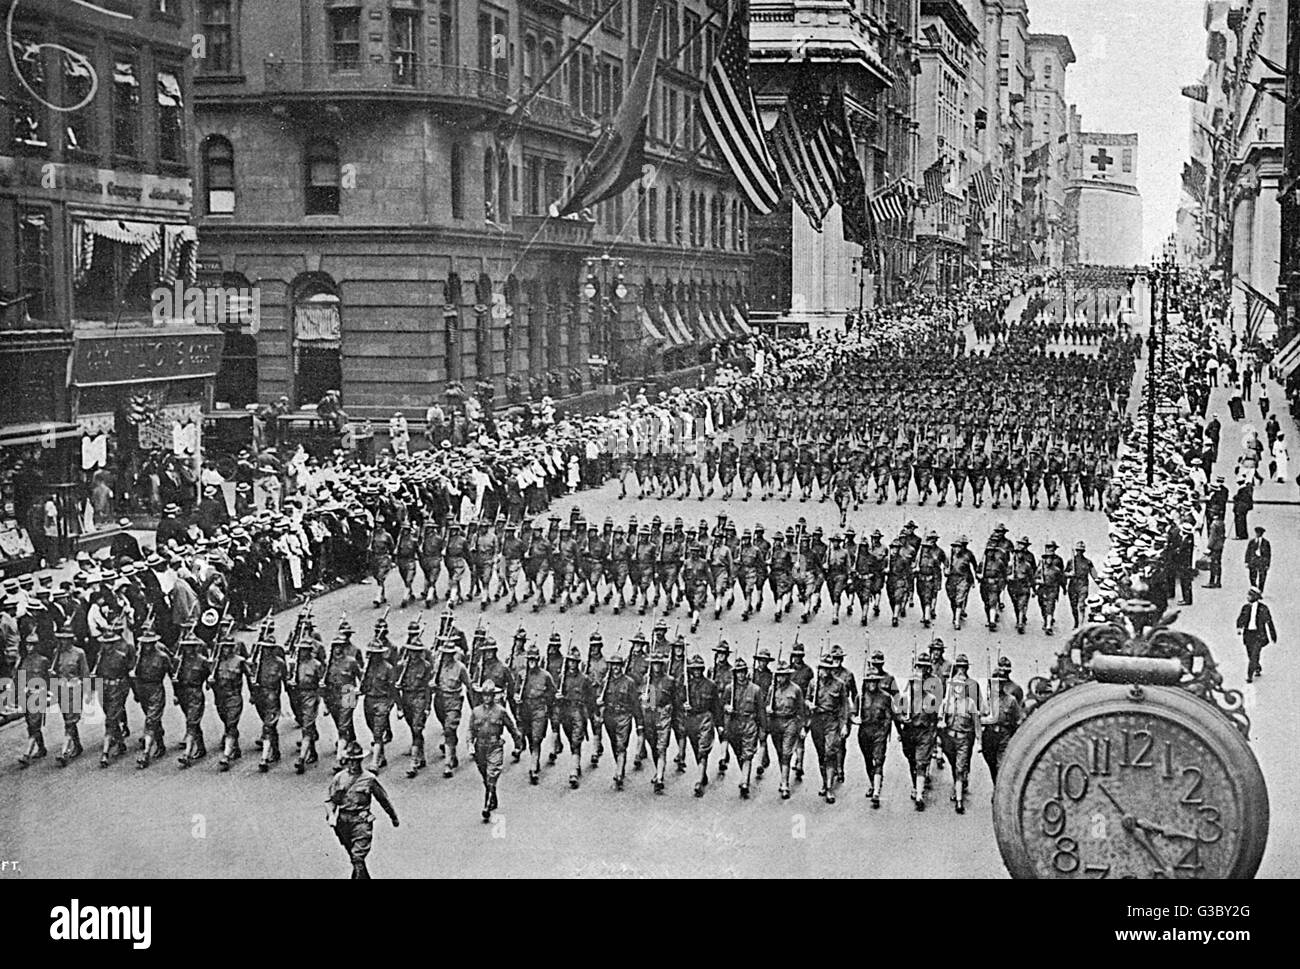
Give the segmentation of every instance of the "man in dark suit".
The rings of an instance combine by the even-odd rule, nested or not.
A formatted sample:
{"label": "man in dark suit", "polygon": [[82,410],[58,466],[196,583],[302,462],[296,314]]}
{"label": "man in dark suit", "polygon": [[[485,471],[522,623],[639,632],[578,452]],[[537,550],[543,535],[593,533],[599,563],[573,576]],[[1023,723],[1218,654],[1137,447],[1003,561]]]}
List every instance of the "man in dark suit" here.
{"label": "man in dark suit", "polygon": [[1260,660],[1262,649],[1270,643],[1276,643],[1276,630],[1268,606],[1261,601],[1262,593],[1256,588],[1251,588],[1248,593],[1248,601],[1242,608],[1237,619],[1236,626],[1241,633],[1248,657],[1247,683],[1252,682],[1255,677],[1263,675]]}
{"label": "man in dark suit", "polygon": [[1245,554],[1245,563],[1248,570],[1249,582],[1251,586],[1264,592],[1267,575],[1271,564],[1271,545],[1268,539],[1264,537],[1265,529],[1261,525],[1254,528],[1255,537],[1249,540]]}
{"label": "man in dark suit", "polygon": [[1233,503],[1235,538],[1239,540],[1246,540],[1248,536],[1248,515],[1254,506],[1253,483],[1249,480],[1239,482],[1238,488],[1233,497]]}

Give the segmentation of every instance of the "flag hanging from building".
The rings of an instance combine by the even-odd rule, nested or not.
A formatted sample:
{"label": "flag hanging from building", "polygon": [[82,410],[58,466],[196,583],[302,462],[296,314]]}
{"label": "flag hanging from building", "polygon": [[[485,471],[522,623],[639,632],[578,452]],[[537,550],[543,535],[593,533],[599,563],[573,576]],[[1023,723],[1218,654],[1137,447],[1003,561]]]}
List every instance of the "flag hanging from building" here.
{"label": "flag hanging from building", "polygon": [[938,204],[946,194],[944,186],[948,172],[948,167],[945,158],[940,157],[923,173],[924,189],[924,199],[931,204]]}
{"label": "flag hanging from building", "polygon": [[1272,366],[1278,375],[1279,381],[1285,383],[1291,375],[1300,365],[1300,334],[1296,334],[1273,358]]}
{"label": "flag hanging from building", "polygon": [[1208,91],[1206,83],[1196,83],[1183,86],[1180,91],[1184,97],[1203,103],[1208,103]]}
{"label": "flag hanging from building", "polygon": [[991,163],[987,163],[985,166],[972,175],[970,186],[971,197],[976,201],[981,208],[986,208],[995,204],[997,197],[997,183],[991,167]]}
{"label": "flag hanging from building", "polygon": [[704,126],[717,150],[730,169],[749,207],[760,214],[769,214],[781,199],[781,187],[775,163],[768,148],[750,83],[748,42],[744,32],[748,19],[748,4],[738,1],[724,32],[716,60],[712,66],[700,100],[699,109]]}
{"label": "flag hanging from building", "polygon": [[1032,172],[1047,166],[1050,161],[1051,149],[1050,142],[1036,147],[1027,154],[1025,160],[1025,169],[1026,173]]}
{"label": "flag hanging from building", "polygon": [[772,132],[772,148],[784,182],[790,186],[794,200],[806,214],[813,228],[819,232],[826,213],[836,200],[839,177],[838,163],[832,148],[829,130],[817,79],[811,64],[806,64],[798,69],[779,119]]}
{"label": "flag hanging from building", "polygon": [[583,161],[565,193],[551,208],[551,217],[563,217],[575,214],[617,195],[641,178],[646,161],[644,149],[662,22],[662,7],[655,6],[642,51],[618,112],[612,123],[605,127],[594,146]]}
{"label": "flag hanging from building", "polygon": [[1272,300],[1243,279],[1238,278],[1237,282],[1245,293],[1247,297],[1247,314],[1246,341],[1249,342],[1255,339],[1267,313],[1272,312],[1277,320],[1280,315],[1278,305]]}
{"label": "flag hanging from building", "polygon": [[900,221],[906,216],[903,201],[898,191],[899,183],[895,182],[873,194],[870,201],[870,209],[877,223],[896,220]]}
{"label": "flag hanging from building", "polygon": [[825,122],[839,173],[838,198],[842,211],[843,240],[861,245],[865,254],[868,247],[875,248],[877,242],[867,206],[865,179],[858,158],[848,123],[842,85],[835,83],[825,106]]}
{"label": "flag hanging from building", "polygon": [[1182,182],[1183,186],[1191,197],[1197,201],[1203,203],[1205,199],[1205,194],[1207,173],[1204,164],[1198,160],[1193,159],[1183,166]]}

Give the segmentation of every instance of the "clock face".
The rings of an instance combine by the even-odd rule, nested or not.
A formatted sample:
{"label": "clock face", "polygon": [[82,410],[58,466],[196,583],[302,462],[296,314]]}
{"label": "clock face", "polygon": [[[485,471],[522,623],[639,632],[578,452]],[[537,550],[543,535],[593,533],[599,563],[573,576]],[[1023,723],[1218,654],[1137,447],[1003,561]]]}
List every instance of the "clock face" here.
{"label": "clock face", "polygon": [[1010,873],[1019,878],[1241,878],[1255,875],[1267,841],[1269,806],[1263,776],[1246,740],[1214,706],[1178,688],[1091,683],[1073,687],[1048,700],[1017,730],[999,767],[994,796],[994,823],[1000,850]]}
{"label": "clock face", "polygon": [[1038,877],[1115,878],[1227,878],[1240,849],[1242,801],[1226,765],[1207,741],[1178,723],[1143,712],[1107,714],[1081,720],[1046,744],[1028,776],[1021,798],[1020,819],[1029,857]]}

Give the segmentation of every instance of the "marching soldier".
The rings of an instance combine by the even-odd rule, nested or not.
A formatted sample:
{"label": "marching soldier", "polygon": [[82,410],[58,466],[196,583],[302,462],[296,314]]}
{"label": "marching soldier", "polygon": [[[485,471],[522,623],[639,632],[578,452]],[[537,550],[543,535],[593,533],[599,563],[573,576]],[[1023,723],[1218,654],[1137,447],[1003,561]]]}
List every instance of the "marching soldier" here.
{"label": "marching soldier", "polygon": [[1083,605],[1088,597],[1091,579],[1098,578],[1095,566],[1085,554],[1086,548],[1084,541],[1077,541],[1074,547],[1074,553],[1070,561],[1065,565],[1064,572],[1066,587],[1075,627],[1079,626],[1082,618],[1086,618],[1083,614]]}
{"label": "marching soldier", "polygon": [[642,731],[644,743],[648,746],[654,767],[652,782],[654,793],[661,796],[664,792],[664,777],[668,760],[667,755],[669,744],[678,716],[678,680],[669,673],[669,655],[663,652],[657,651],[651,654],[648,674],[640,696],[643,721]]}
{"label": "marching soldier", "polygon": [[165,754],[166,750],[162,719],[166,706],[166,694],[165,681],[172,668],[172,660],[161,647],[158,635],[150,630],[140,635],[137,643],[139,650],[133,681],[135,696],[145,717],[144,734],[140,741],[141,751],[137,759],[137,768],[144,769],[155,759]]}
{"label": "marching soldier", "polygon": [[398,535],[395,544],[394,556],[398,573],[405,590],[401,603],[401,608],[405,608],[410,602],[416,598],[413,588],[416,566],[417,555],[419,551],[416,534],[408,523],[403,523],[399,528]]}
{"label": "marching soldier", "polygon": [[307,765],[316,763],[319,758],[317,743],[319,736],[317,725],[321,694],[321,687],[328,673],[327,659],[320,654],[317,647],[318,641],[304,635],[293,649],[297,655],[287,665],[285,686],[291,710],[300,733],[297,756],[293,765],[296,773],[303,773]]}
{"label": "marching soldier", "polygon": [[1023,716],[1021,696],[1016,695],[1020,688],[1011,681],[1011,661],[1003,656],[999,661],[990,678],[990,696],[988,702],[988,712],[982,720],[981,750],[990,772],[991,779],[996,782],[998,766],[1012,737]]}
{"label": "marching soldier", "polygon": [[529,645],[526,651],[526,669],[519,681],[518,691],[515,696],[515,707],[532,759],[529,775],[529,784],[536,785],[539,781],[542,749],[548,722],[552,721],[552,712],[558,687],[550,672],[542,666],[540,654],[536,645]]}
{"label": "marching soldier", "polygon": [[230,631],[222,634],[217,641],[218,655],[211,681],[215,707],[223,725],[222,750],[218,760],[219,771],[228,771],[232,760],[238,760],[242,755],[239,744],[239,722],[243,709],[243,683],[249,674],[246,657],[241,646]]}
{"label": "marching soldier", "polygon": [[287,666],[282,648],[275,640],[273,623],[269,620],[262,625],[253,655],[248,664],[248,674],[250,698],[262,723],[261,754],[258,769],[262,772],[268,771],[271,764],[280,762],[278,723],[281,712],[281,693],[287,681]]}
{"label": "marching soldier", "polygon": [[371,757],[371,770],[377,771],[387,765],[385,746],[392,738],[390,716],[396,697],[395,670],[390,658],[390,646],[385,638],[376,637],[365,649],[366,663],[360,684],[360,692],[363,696],[363,715],[372,738]]}
{"label": "marching soldier", "polygon": [[936,617],[935,605],[944,570],[947,565],[947,557],[941,548],[937,546],[938,532],[931,530],[926,535],[925,542],[917,552],[916,563],[916,591],[920,602],[923,627],[929,628]]}
{"label": "marching soldier", "polygon": [[989,630],[996,630],[1002,609],[1001,595],[1005,588],[1009,561],[1008,553],[1001,544],[999,533],[996,529],[984,551],[984,556],[977,573],[979,579],[981,596],[986,614],[986,622]]}
{"label": "marching soldier", "polygon": [[180,652],[179,665],[174,681],[175,700],[184,712],[186,724],[184,748],[178,761],[180,768],[187,768],[207,754],[203,734],[202,721],[206,706],[204,690],[211,667],[210,657],[204,653],[204,642],[190,632],[182,637],[177,647]]}
{"label": "marching soldier", "polygon": [[440,747],[446,759],[443,776],[450,779],[458,765],[458,730],[461,720],[466,696],[471,694],[473,687],[467,668],[460,659],[460,653],[453,639],[447,636],[441,643],[439,656],[433,679],[433,694],[434,712],[443,730],[443,741]]}
{"label": "marching soldier", "polygon": [[977,561],[974,555],[969,549],[969,538],[965,535],[961,535],[953,542],[948,567],[945,588],[951,606],[953,629],[960,629],[966,615],[966,608],[970,591],[977,580]]}
{"label": "marching soldier", "polygon": [[[115,631],[107,631],[102,638],[95,671],[101,686],[101,701],[105,719],[105,732],[100,762],[101,769],[108,767],[111,759],[127,753],[124,729],[127,699],[131,690],[131,680],[138,658],[136,648]],[[75,645],[73,632],[66,626],[55,632],[56,642],[52,673],[58,686],[80,689],[89,673],[84,652]],[[70,704],[61,696],[64,725],[67,738],[62,753],[55,759],[61,766],[82,752],[77,728],[80,718],[80,705]]]}
{"label": "marching soldier", "polygon": [[1009,571],[1007,578],[1007,589],[1012,601],[1017,633],[1023,634],[1026,626],[1029,600],[1034,588],[1034,584],[1038,571],[1038,565],[1030,548],[1030,540],[1026,535],[1018,543],[1011,557]]}
{"label": "marching soldier", "polygon": [[[729,658],[730,648],[726,640],[721,640],[714,648],[713,663],[708,676],[721,690],[731,684],[733,668]],[[730,749],[727,743],[727,724],[721,719],[718,723],[718,743],[722,745],[723,755],[716,772],[721,776],[728,770],[730,758]]]}
{"label": "marching soldier", "polygon": [[[858,702],[858,740],[869,782],[868,796],[871,800],[873,809],[879,809],[883,780],[883,771],[893,714],[893,695],[883,688],[886,674],[873,667],[863,676],[863,690]],[[883,652],[879,659],[883,665]]]}
{"label": "marching soldier", "polygon": [[1043,630],[1048,635],[1053,635],[1055,626],[1055,611],[1060,593],[1065,587],[1065,566],[1061,557],[1057,552],[1057,544],[1053,541],[1046,541],[1044,551],[1039,561],[1036,582],[1037,597],[1043,624]]}
{"label": "marching soldier", "polygon": [[608,661],[601,688],[597,698],[597,706],[601,711],[601,722],[610,740],[610,748],[615,761],[614,788],[617,792],[623,790],[626,768],[627,755],[633,723],[633,715],[638,703],[638,687],[636,682],[624,672],[625,663],[623,657],[616,653]]}
{"label": "marching soldier", "polygon": [[352,879],[370,879],[365,860],[371,848],[373,833],[373,816],[370,810],[372,798],[377,801],[390,818],[393,826],[398,828],[399,822],[395,809],[377,776],[362,767],[363,752],[359,744],[353,739],[339,755],[345,766],[331,778],[327,800],[331,807],[330,822],[340,843],[348,852],[352,863]]}
{"label": "marching soldier", "polygon": [[21,699],[29,741],[27,749],[18,759],[20,767],[25,768],[34,760],[44,758],[47,754],[43,733],[48,695],[53,684],[50,675],[52,664],[43,644],[33,639],[26,644],[26,651],[18,664],[18,671],[25,681],[24,695]]}
{"label": "marching soldier", "polygon": [[954,786],[952,797],[957,813],[962,814],[965,809],[965,796],[979,715],[982,706],[978,683],[969,676],[969,660],[965,654],[958,654],[954,661],[952,674],[947,683],[939,718],[940,742],[953,774]]}
{"label": "marching soldier", "polygon": [[468,570],[469,545],[460,524],[454,521],[449,526],[448,537],[444,546],[444,565],[448,574],[448,606],[452,608],[466,601],[466,593],[464,589],[464,583]]}
{"label": "marching soldier", "polygon": [[[351,627],[345,617],[340,624],[339,630],[330,647],[325,673],[325,703],[328,716],[334,721],[336,733],[336,758],[349,741],[355,740],[354,713],[363,672],[362,652],[350,639]],[[342,768],[339,760],[336,770]]]}
{"label": "marching soldier", "polygon": [[426,765],[424,732],[432,700],[432,681],[434,672],[429,646],[422,641],[422,626],[418,619],[408,624],[408,640],[403,646],[395,671],[395,683],[398,696],[399,716],[406,721],[411,737],[411,764],[407,772],[407,777],[415,777]]}
{"label": "marching soldier", "polygon": [[[838,625],[841,600],[848,586],[851,561],[849,551],[843,547],[843,536],[836,534],[831,539],[832,546],[826,556],[826,569],[827,585],[833,608],[832,625]],[[853,605],[850,598],[850,612]]]}
{"label": "marching soldier", "polygon": [[[764,698],[770,697],[774,680],[774,674],[770,665],[773,659],[772,655],[765,646],[756,650],[754,656],[754,668],[751,673],[751,679]],[[759,746],[762,752],[762,758],[756,768],[756,773],[759,778],[763,777],[765,771],[770,764],[770,759],[767,740],[768,732],[766,725],[760,726]]]}
{"label": "marching soldier", "polygon": [[377,519],[372,532],[369,549],[370,557],[371,573],[377,584],[376,596],[373,603],[376,608],[386,603],[386,579],[393,566],[394,540],[386,530],[382,522]]}
{"label": "marching soldier", "polygon": [[498,702],[499,689],[496,683],[488,681],[481,684],[478,690],[480,701],[471,711],[469,731],[475,762],[484,783],[484,805],[481,816],[486,824],[490,820],[492,811],[498,807],[497,784],[503,765],[503,733],[509,731],[517,750],[523,746],[523,738],[509,710]]}
{"label": "marching soldier", "polygon": [[943,692],[942,682],[932,675],[932,664],[929,654],[922,653],[915,661],[914,673],[906,685],[895,712],[895,722],[904,754],[908,761],[912,780],[911,797],[917,811],[924,810],[929,767],[933,754],[937,727],[938,711]]}
{"label": "marching soldier", "polygon": [[726,718],[726,740],[735,752],[738,766],[743,773],[743,779],[739,785],[740,798],[747,799],[749,795],[753,761],[760,739],[766,735],[767,724],[766,694],[749,679],[749,669],[743,658],[739,658],[732,670],[730,678],[723,691],[723,707]]}
{"label": "marching soldier", "polygon": [[418,547],[418,558],[421,572],[424,576],[425,586],[423,598],[426,609],[438,601],[437,582],[442,566],[445,547],[445,539],[442,531],[431,516],[425,519],[420,528]]}
{"label": "marching soldier", "polygon": [[887,580],[887,590],[892,612],[891,626],[898,627],[901,618],[906,614],[906,608],[913,591],[913,574],[914,558],[910,547],[901,534],[891,542],[889,549]]}
{"label": "marching soldier", "polygon": [[[86,651],[79,646],[71,626],[60,626],[55,632],[55,651],[49,672],[64,722],[64,745],[54,760],[62,768],[82,753],[81,735],[78,731],[82,707],[81,698],[90,679],[90,666],[86,661]],[[117,671],[123,683],[130,668],[131,651],[123,647],[120,636],[107,652],[100,648],[99,672],[104,711],[104,755],[99,764],[107,768],[109,754],[127,753],[121,735],[121,725],[115,716],[111,723],[108,718],[109,694],[110,689],[122,697],[117,706],[125,704],[125,685],[113,684],[112,674]],[[115,748],[112,742],[115,731],[117,741]]]}
{"label": "marching soldier", "polygon": [[721,696],[717,686],[704,673],[705,665],[703,659],[694,654],[687,662],[684,680],[678,686],[677,705],[681,711],[684,730],[700,771],[699,779],[694,786],[694,795],[701,798],[708,783],[708,759],[713,744],[716,725],[721,719]]}
{"label": "marching soldier", "polygon": [[793,667],[781,661],[775,670],[774,681],[767,704],[767,728],[776,749],[781,781],[779,789],[780,797],[784,800],[790,798],[790,771],[795,750],[806,727],[808,712],[804,691],[793,679]]}
{"label": "marching soldier", "polygon": [[839,758],[847,732],[851,706],[849,702],[847,683],[836,671],[836,660],[829,653],[819,662],[810,702],[810,719],[809,728],[818,757],[823,784],[818,794],[829,804],[835,803],[834,791],[840,772]]}
{"label": "marching soldier", "polygon": [[583,670],[581,655],[577,647],[571,647],[565,658],[557,697],[558,717],[568,741],[571,758],[570,787],[575,789],[579,786],[582,769],[582,748],[587,735],[589,723],[593,720],[596,709],[595,685]]}

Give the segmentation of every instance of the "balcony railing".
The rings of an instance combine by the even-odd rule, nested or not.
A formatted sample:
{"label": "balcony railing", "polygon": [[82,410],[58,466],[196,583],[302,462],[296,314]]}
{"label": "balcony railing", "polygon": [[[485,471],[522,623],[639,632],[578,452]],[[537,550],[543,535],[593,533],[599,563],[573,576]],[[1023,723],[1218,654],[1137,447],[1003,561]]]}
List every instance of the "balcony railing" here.
{"label": "balcony railing", "polygon": [[535,244],[548,245],[584,246],[591,243],[595,221],[578,218],[549,218],[543,215],[515,215],[512,219],[512,228]]}
{"label": "balcony railing", "polygon": [[359,62],[343,65],[333,61],[293,61],[270,59],[264,60],[263,83],[266,93],[353,93],[396,94],[408,92],[442,96],[471,101],[484,101],[504,106],[508,100],[509,80],[506,75],[458,65],[425,65],[403,58],[387,62]]}

